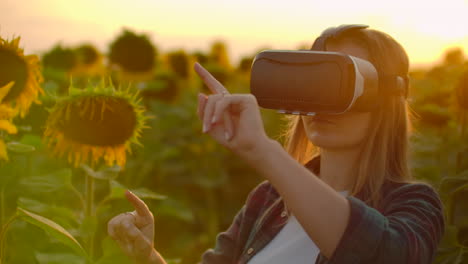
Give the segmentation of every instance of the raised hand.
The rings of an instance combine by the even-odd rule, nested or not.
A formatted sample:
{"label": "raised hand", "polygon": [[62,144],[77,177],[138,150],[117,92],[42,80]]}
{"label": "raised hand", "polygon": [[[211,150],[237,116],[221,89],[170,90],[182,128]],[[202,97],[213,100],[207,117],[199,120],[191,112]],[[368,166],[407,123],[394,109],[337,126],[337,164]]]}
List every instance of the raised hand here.
{"label": "raised hand", "polygon": [[111,219],[108,223],[108,233],[119,245],[124,252],[139,264],[164,264],[166,263],[159,253],[154,248],[154,219],[153,215],[145,203],[139,198],[128,190],[125,194],[128,201],[132,204],[135,209],[135,211],[120,214]]}
{"label": "raised hand", "polygon": [[262,143],[268,138],[264,130],[258,104],[255,97],[250,94],[230,94],[224,86],[218,81],[205,69],[200,64],[196,63],[194,69],[213,94],[207,95],[200,93],[198,97],[198,115],[203,123],[203,132],[208,133],[218,142],[234,151],[236,153],[247,159],[256,151],[258,145]]}

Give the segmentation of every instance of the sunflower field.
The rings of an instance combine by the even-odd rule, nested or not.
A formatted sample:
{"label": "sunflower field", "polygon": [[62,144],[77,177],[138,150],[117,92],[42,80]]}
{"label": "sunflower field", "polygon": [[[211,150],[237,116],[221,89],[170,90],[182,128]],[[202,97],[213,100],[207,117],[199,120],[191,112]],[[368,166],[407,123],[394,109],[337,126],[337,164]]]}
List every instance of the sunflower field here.
{"label": "sunflower field", "polygon": [[[72,47],[59,44],[41,54],[25,55],[19,38],[0,37],[0,263],[17,264],[29,263],[114,264],[133,263],[107,234],[107,223],[113,216],[133,209],[123,195],[127,188],[145,201],[155,216],[155,247],[169,263],[197,263],[205,250],[214,246],[216,235],[230,225],[234,216],[244,203],[248,193],[263,179],[240,159],[201,132],[201,123],[196,115],[197,93],[209,91],[192,70],[193,63],[197,60],[233,93],[248,93],[250,68],[254,55],[243,58],[236,66],[229,60],[227,44],[221,41],[214,42],[209,50],[190,53],[184,50],[173,50],[163,54],[146,35],[125,29],[110,42],[105,54],[90,43]],[[411,164],[414,178],[431,184],[438,190],[444,202],[446,214],[446,232],[437,254],[436,263],[468,263],[468,61],[462,49],[454,48],[445,52],[443,61],[427,68],[411,69],[410,103],[415,116]],[[267,135],[280,141],[285,122],[275,111],[261,109]]]}

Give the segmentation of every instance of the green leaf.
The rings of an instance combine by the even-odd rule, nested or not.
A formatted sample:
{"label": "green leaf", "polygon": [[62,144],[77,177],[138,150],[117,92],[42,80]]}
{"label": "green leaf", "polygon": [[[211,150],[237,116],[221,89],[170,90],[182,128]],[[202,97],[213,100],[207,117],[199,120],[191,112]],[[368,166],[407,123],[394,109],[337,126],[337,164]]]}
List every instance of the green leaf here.
{"label": "green leaf", "polygon": [[86,172],[86,174],[94,178],[99,178],[96,176],[97,172],[95,171],[90,167],[85,164],[81,164],[80,167],[82,169]]}
{"label": "green leaf", "polygon": [[444,235],[441,241],[441,245],[450,246],[460,246],[460,244],[458,242],[457,233],[458,235],[458,227],[451,225],[446,225]]}
{"label": "green leaf", "polygon": [[450,248],[439,248],[437,251],[436,258],[434,261],[435,264],[462,264],[463,258],[466,252],[465,251],[462,247],[452,247]]}
{"label": "green leaf", "polygon": [[49,174],[24,178],[21,180],[20,184],[24,187],[30,190],[35,193],[39,192],[44,193],[49,193],[57,191],[66,188],[73,187],[71,180],[72,178],[72,170],[68,169],[63,169]]}
{"label": "green leaf", "polygon": [[76,95],[80,95],[82,92],[82,90],[78,88],[76,88],[72,86],[70,86],[69,91],[69,95],[71,96]]}
{"label": "green leaf", "polygon": [[[125,191],[130,188],[128,188],[118,182],[114,180],[110,182],[111,190],[110,194],[105,198],[109,200],[114,199],[121,199],[125,198]],[[140,198],[142,199],[146,199],[163,200],[167,198],[167,196],[159,194],[145,188],[139,188],[130,190]]]}
{"label": "green leaf", "polygon": [[83,219],[79,229],[79,233],[80,237],[87,238],[89,238],[95,234],[97,230],[98,224],[98,220],[96,216],[87,216],[83,218]]}
{"label": "green leaf", "polygon": [[88,258],[87,254],[83,248],[77,240],[67,231],[61,226],[51,220],[18,207],[17,210],[17,214],[21,219],[42,229],[47,232],[51,236],[59,240],[64,244],[68,246],[81,256]]}
{"label": "green leaf", "polygon": [[184,202],[173,199],[167,199],[161,203],[157,208],[156,210],[157,214],[162,215],[164,215],[176,218],[183,221],[190,222],[188,223],[193,222],[194,218],[193,212],[191,210]]}
{"label": "green leaf", "polygon": [[128,188],[118,182],[114,180],[110,180],[110,188],[111,190],[109,194],[102,200],[98,206],[99,210],[101,210],[106,207],[105,206],[106,202],[111,201],[109,200],[125,199],[125,191],[128,190],[132,191],[135,194],[140,198],[143,199],[159,200],[163,200],[167,199],[167,196],[159,194],[150,190],[145,188],[131,189]]}
{"label": "green leaf", "polygon": [[23,144],[18,142],[8,142],[7,145],[8,150],[18,153],[29,153],[35,151],[35,147],[30,145]]}
{"label": "green leaf", "polygon": [[111,167],[109,167],[107,166],[98,170],[98,172],[101,176],[103,178],[109,179],[113,179],[117,177],[118,175],[122,170],[121,166],[115,165]]}
{"label": "green leaf", "polygon": [[90,176],[97,179],[104,180],[112,180],[118,177],[118,176],[122,169],[121,167],[117,165],[110,167],[106,166],[97,170],[94,170],[90,167],[85,164],[81,164],[80,167]]}
{"label": "green leaf", "polygon": [[116,181],[112,180],[111,182],[110,180],[110,186],[111,190],[110,194],[106,197],[106,201],[108,198],[109,200],[114,199],[121,199],[125,198],[124,194],[127,189],[125,186]]}
{"label": "green leaf", "polygon": [[17,129],[22,132],[29,132],[33,129],[32,128],[31,126],[24,125],[26,126],[17,126]]}
{"label": "green leaf", "polygon": [[134,194],[143,199],[144,199],[163,200],[167,198],[167,196],[156,193],[146,188],[136,188],[138,189],[131,190]]}
{"label": "green leaf", "polygon": [[55,253],[51,253],[35,252],[35,257],[38,263],[41,264],[61,264],[65,263],[70,264],[85,264],[86,260],[79,256],[73,254],[61,253],[59,252]]}
{"label": "green leaf", "polygon": [[34,199],[30,199],[25,197],[19,197],[17,201],[18,206],[29,211],[42,215],[46,217],[49,216],[53,216],[56,222],[61,225],[65,227],[71,227],[79,224],[77,216],[72,209],[65,207],[58,206],[54,204],[46,203],[41,202]]}
{"label": "green leaf", "polygon": [[110,237],[105,237],[102,242],[103,254],[103,256],[94,264],[133,264],[133,260],[132,262],[129,257],[125,255],[123,251],[122,251],[114,240],[110,239]]}
{"label": "green leaf", "polygon": [[165,259],[166,263],[169,264],[180,264],[182,260],[181,258],[176,258],[174,259]]}
{"label": "green leaf", "polygon": [[458,177],[451,177],[443,178],[440,183],[439,191],[442,193],[447,194],[451,193],[451,192],[459,187],[468,183],[468,178],[462,177],[456,176]]}
{"label": "green leaf", "polygon": [[33,146],[37,149],[39,149],[43,147],[43,143],[41,137],[37,135],[33,134],[26,134],[21,138],[20,143],[32,146]]}

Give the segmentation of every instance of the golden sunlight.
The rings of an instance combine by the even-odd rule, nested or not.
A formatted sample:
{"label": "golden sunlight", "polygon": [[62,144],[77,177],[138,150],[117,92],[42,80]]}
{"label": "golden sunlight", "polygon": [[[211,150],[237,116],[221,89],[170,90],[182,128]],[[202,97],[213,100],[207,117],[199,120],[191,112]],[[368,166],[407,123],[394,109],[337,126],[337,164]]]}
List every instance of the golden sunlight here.
{"label": "golden sunlight", "polygon": [[[395,37],[407,49],[413,64],[423,64],[432,62],[441,56],[445,49],[455,46],[468,47],[468,31],[464,28],[468,11],[468,2],[464,0],[430,1],[409,1],[399,0],[382,2],[369,0],[347,1],[306,1],[298,0],[286,2],[282,1],[249,1],[245,0],[229,1],[199,0],[201,1],[136,0],[130,5],[124,0],[107,0],[97,1],[85,0],[72,3],[58,0],[33,0],[28,3],[29,9],[23,9],[17,1],[7,0],[4,4],[10,12],[1,15],[0,25],[3,33],[12,34],[20,32],[24,35],[25,46],[30,50],[41,51],[59,41],[75,43],[84,39],[95,42],[102,48],[123,26],[146,32],[151,36],[158,46],[164,49],[206,49],[214,39],[223,39],[227,41],[233,60],[256,52],[259,48],[267,46],[279,49],[294,49],[301,44],[310,45],[315,37],[326,27],[349,23],[362,23],[386,32]],[[51,32],[33,33],[38,30],[30,25],[49,28]]]}

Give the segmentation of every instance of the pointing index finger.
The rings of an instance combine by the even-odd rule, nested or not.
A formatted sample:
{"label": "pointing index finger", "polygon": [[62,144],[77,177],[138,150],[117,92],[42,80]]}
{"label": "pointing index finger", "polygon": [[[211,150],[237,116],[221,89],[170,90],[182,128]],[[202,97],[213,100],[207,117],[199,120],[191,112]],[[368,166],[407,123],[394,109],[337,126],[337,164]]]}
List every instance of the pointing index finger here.
{"label": "pointing index finger", "polygon": [[203,81],[214,94],[222,93],[226,93],[229,94],[228,90],[210,73],[202,66],[197,62],[194,65],[194,69],[199,76],[200,76]]}
{"label": "pointing index finger", "polygon": [[128,201],[132,204],[136,211],[138,215],[145,218],[150,217],[151,217],[151,213],[149,209],[145,203],[137,196],[128,190],[125,193],[125,195]]}

